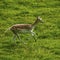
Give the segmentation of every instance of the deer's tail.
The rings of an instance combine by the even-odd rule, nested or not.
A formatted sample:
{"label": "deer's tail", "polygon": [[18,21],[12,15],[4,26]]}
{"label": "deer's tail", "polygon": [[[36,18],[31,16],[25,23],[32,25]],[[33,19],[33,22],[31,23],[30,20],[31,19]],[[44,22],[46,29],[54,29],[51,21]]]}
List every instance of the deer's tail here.
{"label": "deer's tail", "polygon": [[4,32],[7,33],[7,31],[8,31],[12,28],[10,27]]}

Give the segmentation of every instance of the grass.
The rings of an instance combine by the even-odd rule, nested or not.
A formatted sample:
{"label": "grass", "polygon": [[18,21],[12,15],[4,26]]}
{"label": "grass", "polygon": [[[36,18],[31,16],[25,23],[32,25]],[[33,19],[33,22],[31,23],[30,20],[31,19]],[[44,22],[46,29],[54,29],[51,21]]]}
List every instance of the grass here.
{"label": "grass", "polygon": [[[60,60],[60,0],[0,0],[0,60]],[[27,23],[25,24],[29,23],[29,24],[34,22],[37,16],[41,16],[44,22],[44,24],[40,24],[40,22],[36,27],[34,31],[36,32],[37,36],[36,35],[37,41],[35,42],[34,40],[31,36],[31,35],[27,33],[28,34],[21,34],[22,41],[25,43],[27,44],[20,43],[22,42],[18,40],[18,39],[14,41],[12,38],[13,35],[11,31],[8,31],[6,35],[4,33],[5,30],[14,24],[23,23]]]}

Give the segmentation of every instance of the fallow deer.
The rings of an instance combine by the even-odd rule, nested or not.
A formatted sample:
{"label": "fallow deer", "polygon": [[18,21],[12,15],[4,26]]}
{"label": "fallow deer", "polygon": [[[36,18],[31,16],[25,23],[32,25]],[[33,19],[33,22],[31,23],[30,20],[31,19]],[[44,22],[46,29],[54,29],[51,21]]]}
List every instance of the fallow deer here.
{"label": "fallow deer", "polygon": [[25,32],[26,31],[31,33],[34,38],[34,34],[35,34],[33,31],[35,27],[39,22],[43,23],[42,18],[41,18],[38,16],[36,20],[33,24],[16,24],[12,26],[9,28],[13,33],[15,36],[16,37],[20,40],[19,36],[18,35],[18,31],[23,32]]}

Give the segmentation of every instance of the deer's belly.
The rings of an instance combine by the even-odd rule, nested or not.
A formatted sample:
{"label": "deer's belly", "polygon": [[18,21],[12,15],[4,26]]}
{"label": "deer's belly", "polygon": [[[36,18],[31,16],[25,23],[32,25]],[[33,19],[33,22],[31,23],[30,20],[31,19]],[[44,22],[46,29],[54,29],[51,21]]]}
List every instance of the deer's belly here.
{"label": "deer's belly", "polygon": [[28,33],[32,30],[23,29],[19,29],[21,30],[16,30],[17,32],[22,33]]}

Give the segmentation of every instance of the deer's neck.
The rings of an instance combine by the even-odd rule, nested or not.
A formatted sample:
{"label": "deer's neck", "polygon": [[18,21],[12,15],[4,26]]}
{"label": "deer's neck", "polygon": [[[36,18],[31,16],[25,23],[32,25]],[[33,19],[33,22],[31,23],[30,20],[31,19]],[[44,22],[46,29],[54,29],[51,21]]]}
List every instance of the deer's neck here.
{"label": "deer's neck", "polygon": [[39,22],[37,19],[32,25],[33,29]]}

